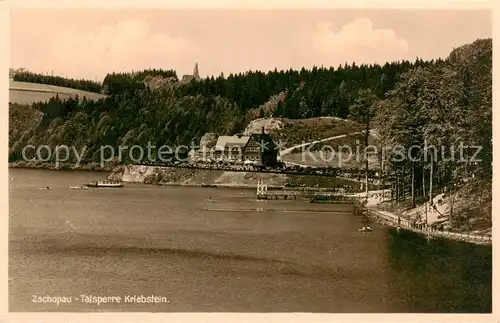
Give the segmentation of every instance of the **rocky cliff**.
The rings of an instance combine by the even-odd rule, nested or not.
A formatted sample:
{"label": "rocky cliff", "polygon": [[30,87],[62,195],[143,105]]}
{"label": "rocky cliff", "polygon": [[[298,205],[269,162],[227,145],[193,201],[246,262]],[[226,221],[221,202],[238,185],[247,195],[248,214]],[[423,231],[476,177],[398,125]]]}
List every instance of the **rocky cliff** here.
{"label": "rocky cliff", "polygon": [[237,172],[213,170],[169,167],[161,167],[137,165],[117,166],[111,172],[107,179],[126,182],[163,185],[210,186],[250,188],[256,187],[259,179],[263,180],[269,188],[276,187],[281,187],[287,184],[308,186],[333,187],[340,185],[348,184],[352,185],[352,182],[336,178],[308,175],[301,175],[249,172]]}
{"label": "rocky cliff", "polygon": [[176,185],[195,186],[212,185],[224,187],[257,187],[258,178],[264,180],[267,185],[271,187],[273,186],[280,187],[291,181],[288,175],[278,174],[247,172],[213,171],[213,170],[167,167],[162,167],[135,165],[128,165],[126,166],[119,166],[112,170],[107,179],[127,182],[166,185]]}

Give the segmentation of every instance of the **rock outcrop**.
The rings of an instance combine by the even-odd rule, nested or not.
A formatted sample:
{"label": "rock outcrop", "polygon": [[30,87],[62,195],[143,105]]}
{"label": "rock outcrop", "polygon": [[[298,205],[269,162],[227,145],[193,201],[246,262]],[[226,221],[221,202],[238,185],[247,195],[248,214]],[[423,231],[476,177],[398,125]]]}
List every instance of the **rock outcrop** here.
{"label": "rock outcrop", "polygon": [[201,169],[196,169],[169,167],[161,167],[137,165],[127,165],[114,168],[108,177],[109,180],[137,183],[165,185],[202,186],[239,187],[256,187],[259,179],[263,179],[269,187],[282,187],[290,181],[289,176],[282,174],[247,172],[237,172]]}
{"label": "rock outcrop", "polygon": [[249,136],[254,133],[261,133],[262,131],[262,127],[264,127],[264,131],[267,133],[271,133],[282,129],[282,121],[278,119],[274,118],[260,118],[262,119],[257,119],[249,123],[247,127],[245,129],[243,135],[245,136]]}

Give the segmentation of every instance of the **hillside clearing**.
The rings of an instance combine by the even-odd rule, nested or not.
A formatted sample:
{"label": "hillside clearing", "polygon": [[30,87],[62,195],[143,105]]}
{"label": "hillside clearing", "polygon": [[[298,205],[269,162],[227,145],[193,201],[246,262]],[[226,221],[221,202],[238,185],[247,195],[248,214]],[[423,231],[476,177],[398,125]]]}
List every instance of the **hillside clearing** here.
{"label": "hillside clearing", "polygon": [[249,133],[260,132],[263,126],[265,131],[271,134],[275,141],[283,143],[284,146],[291,147],[306,143],[344,135],[361,131],[363,126],[353,121],[335,117],[319,117],[315,118],[301,119],[277,118],[263,118],[254,120],[247,125],[244,133]]}
{"label": "hillside clearing", "polygon": [[60,99],[67,99],[71,97],[78,96],[81,98],[85,97],[89,100],[97,100],[106,97],[106,96],[102,94],[51,85],[16,81],[9,79],[9,102],[19,104],[32,104],[36,102],[47,101],[51,98],[58,95]]}

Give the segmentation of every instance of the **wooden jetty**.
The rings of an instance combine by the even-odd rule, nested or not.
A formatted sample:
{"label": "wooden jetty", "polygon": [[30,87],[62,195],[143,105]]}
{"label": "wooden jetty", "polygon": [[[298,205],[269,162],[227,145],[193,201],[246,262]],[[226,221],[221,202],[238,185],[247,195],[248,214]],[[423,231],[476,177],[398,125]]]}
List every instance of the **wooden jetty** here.
{"label": "wooden jetty", "polygon": [[330,190],[328,191],[324,191],[316,189],[310,189],[304,188],[294,189],[268,190],[267,185],[263,181],[259,180],[257,186],[257,199],[268,199],[272,200],[285,199],[285,200],[289,199],[293,200],[298,198],[308,198],[312,201],[321,200],[327,200],[340,202],[345,203],[350,203],[354,202],[355,198],[353,196]]}
{"label": "wooden jetty", "polygon": [[311,203],[316,203],[339,204],[353,204],[358,202],[360,196],[356,196],[351,194],[328,193],[315,193],[311,198]]}
{"label": "wooden jetty", "polygon": [[268,190],[267,186],[262,180],[258,180],[257,189],[257,194],[256,194],[258,199],[279,199],[281,198],[286,199],[290,198],[291,199],[296,199],[297,197],[302,195],[302,192],[290,190]]}

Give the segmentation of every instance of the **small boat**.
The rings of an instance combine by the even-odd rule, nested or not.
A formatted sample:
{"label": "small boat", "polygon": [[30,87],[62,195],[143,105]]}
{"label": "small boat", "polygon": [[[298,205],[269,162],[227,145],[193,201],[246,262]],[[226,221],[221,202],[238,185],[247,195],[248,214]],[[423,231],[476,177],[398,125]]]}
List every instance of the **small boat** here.
{"label": "small boat", "polygon": [[367,227],[364,227],[360,229],[357,230],[360,232],[371,232],[372,230],[370,226],[365,226]]}
{"label": "small boat", "polygon": [[93,181],[88,184],[85,185],[88,187],[111,187],[113,188],[118,187],[122,187],[125,185],[121,182],[111,181]]}
{"label": "small boat", "polygon": [[83,185],[79,186],[70,186],[70,189],[79,190],[87,190],[88,188],[88,186],[86,185]]}
{"label": "small boat", "polygon": [[51,190],[51,187],[49,186],[45,187],[38,188],[41,190]]}

